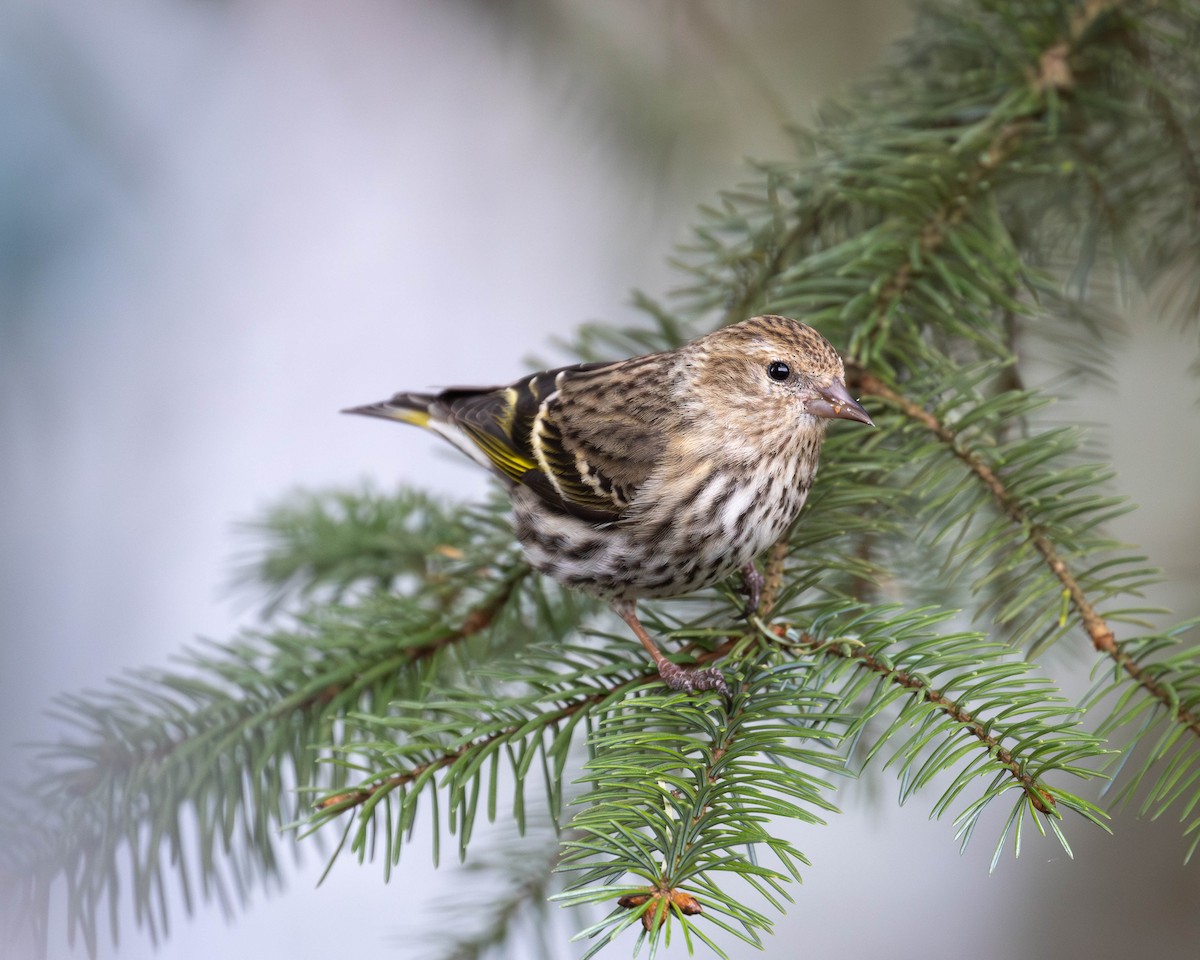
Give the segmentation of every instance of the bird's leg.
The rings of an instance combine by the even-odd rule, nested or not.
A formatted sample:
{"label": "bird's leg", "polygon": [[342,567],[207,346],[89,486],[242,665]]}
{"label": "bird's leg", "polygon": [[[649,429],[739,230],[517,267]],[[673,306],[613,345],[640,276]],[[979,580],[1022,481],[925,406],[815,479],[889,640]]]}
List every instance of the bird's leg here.
{"label": "bird's leg", "polygon": [[747,597],[747,617],[752,617],[758,610],[765,584],[765,578],[753,561],[749,561],[740,568],[743,579],[743,589]]}
{"label": "bird's leg", "polygon": [[706,690],[716,690],[726,697],[731,695],[722,671],[715,667],[701,669],[682,667],[669,660],[660,650],[638,619],[634,600],[618,600],[611,603],[612,607],[629,626],[652,657],[661,678],[669,688],[690,693]]}

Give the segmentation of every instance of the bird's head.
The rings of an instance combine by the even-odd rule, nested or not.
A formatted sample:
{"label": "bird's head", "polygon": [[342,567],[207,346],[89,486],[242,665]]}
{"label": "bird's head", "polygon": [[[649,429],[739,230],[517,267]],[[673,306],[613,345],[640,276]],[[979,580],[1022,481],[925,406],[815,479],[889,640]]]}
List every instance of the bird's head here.
{"label": "bird's head", "polygon": [[716,413],[724,409],[740,420],[787,430],[803,425],[822,430],[827,419],[846,419],[874,425],[865,409],[848,393],[842,359],[832,345],[816,330],[800,322],[780,316],[760,316],[720,329],[691,343],[686,350],[693,355],[687,360],[699,398]]}

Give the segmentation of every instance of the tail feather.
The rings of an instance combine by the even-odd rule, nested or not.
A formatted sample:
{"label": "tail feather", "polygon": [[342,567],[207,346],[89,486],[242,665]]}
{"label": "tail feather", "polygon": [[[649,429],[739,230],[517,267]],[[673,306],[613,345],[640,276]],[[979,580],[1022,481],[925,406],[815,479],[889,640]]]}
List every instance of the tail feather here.
{"label": "tail feather", "polygon": [[408,423],[421,427],[429,427],[431,419],[430,407],[439,398],[434,394],[402,392],[385,401],[348,408],[340,412],[376,417]]}
{"label": "tail feather", "polygon": [[480,446],[478,441],[459,427],[453,406],[455,402],[463,398],[488,393],[487,389],[454,388],[438,393],[401,392],[386,401],[349,408],[341,412],[375,417],[401,422],[428,429],[437,434],[485,468],[496,471],[497,465]]}

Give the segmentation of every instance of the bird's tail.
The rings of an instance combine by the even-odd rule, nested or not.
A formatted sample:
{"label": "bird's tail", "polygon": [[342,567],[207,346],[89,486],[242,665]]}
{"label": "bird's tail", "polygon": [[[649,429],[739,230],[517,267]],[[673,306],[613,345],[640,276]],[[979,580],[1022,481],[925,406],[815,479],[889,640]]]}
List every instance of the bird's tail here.
{"label": "bird's tail", "polygon": [[438,398],[436,394],[401,392],[386,401],[343,409],[343,413],[371,416],[408,423],[421,427],[429,427],[432,417],[430,409]]}
{"label": "bird's tail", "polygon": [[[502,388],[455,387],[436,393],[401,392],[386,401],[345,409],[345,413],[358,414],[411,424],[427,429],[439,435],[482,466],[514,479],[512,463],[516,463],[522,470],[532,468],[534,463],[518,458],[514,459],[505,455],[507,439],[493,436],[496,426],[463,428],[462,419],[464,415],[471,421],[471,403],[486,402]],[[494,417],[489,417],[487,423],[494,424]]]}

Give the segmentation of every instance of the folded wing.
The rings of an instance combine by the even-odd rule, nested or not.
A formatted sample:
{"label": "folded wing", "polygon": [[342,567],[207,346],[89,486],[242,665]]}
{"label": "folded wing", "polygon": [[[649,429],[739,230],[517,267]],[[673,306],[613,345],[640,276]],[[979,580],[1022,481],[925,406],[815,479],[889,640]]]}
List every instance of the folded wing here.
{"label": "folded wing", "polygon": [[444,417],[459,428],[498,473],[537,492],[549,505],[597,523],[619,520],[660,461],[665,445],[666,431],[658,392],[632,388],[652,358],[641,357],[616,363],[586,364],[540,373],[505,388],[477,390],[467,388],[446,390],[431,400],[430,412]]}

